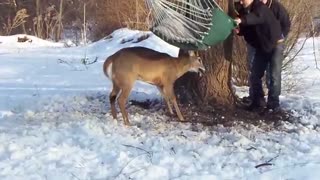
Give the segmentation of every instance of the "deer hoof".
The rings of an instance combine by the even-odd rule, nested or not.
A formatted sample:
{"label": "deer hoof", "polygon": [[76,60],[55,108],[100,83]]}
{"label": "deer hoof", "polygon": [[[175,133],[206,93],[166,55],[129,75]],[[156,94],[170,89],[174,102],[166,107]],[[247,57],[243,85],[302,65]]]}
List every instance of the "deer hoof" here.
{"label": "deer hoof", "polygon": [[111,113],[113,118],[113,119],[117,119],[117,114],[113,112]]}
{"label": "deer hoof", "polygon": [[131,126],[130,122],[129,121],[125,121],[124,124],[127,126]]}
{"label": "deer hoof", "polygon": [[179,117],[179,120],[182,122],[186,121],[183,117]]}
{"label": "deer hoof", "polygon": [[175,114],[168,111],[165,111],[164,114],[165,115],[169,117],[174,117],[175,115]]}

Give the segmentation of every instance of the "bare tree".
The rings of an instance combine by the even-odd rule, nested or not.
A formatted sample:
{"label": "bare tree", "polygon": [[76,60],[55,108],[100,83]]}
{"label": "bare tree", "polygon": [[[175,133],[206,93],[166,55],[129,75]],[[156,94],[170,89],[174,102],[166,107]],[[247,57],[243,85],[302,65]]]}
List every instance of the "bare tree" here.
{"label": "bare tree", "polygon": [[59,12],[58,19],[58,28],[56,33],[55,40],[56,41],[60,40],[63,27],[62,21],[63,7],[64,0],[60,0]]}

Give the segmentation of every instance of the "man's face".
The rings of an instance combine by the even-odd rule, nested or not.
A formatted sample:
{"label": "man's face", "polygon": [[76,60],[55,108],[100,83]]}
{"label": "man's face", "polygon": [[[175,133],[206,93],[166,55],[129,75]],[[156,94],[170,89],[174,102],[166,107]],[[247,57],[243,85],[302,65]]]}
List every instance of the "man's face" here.
{"label": "man's face", "polygon": [[267,2],[267,0],[259,0],[263,3],[266,4]]}
{"label": "man's face", "polygon": [[246,8],[254,1],[252,0],[240,0],[240,4],[245,8]]}

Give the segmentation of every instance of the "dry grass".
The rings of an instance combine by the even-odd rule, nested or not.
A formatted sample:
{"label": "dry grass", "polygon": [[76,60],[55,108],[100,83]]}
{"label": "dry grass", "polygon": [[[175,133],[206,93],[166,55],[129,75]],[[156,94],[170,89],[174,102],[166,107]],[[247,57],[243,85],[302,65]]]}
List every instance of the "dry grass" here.
{"label": "dry grass", "polygon": [[27,10],[25,9],[19,9],[21,10],[17,11],[15,17],[12,19],[8,18],[7,21],[7,23],[4,23],[3,26],[4,31],[5,35],[10,35],[11,31],[16,28],[20,26],[26,22],[26,18],[30,16],[27,14]]}
{"label": "dry grass", "polygon": [[110,33],[116,29],[122,27],[126,27],[132,29],[144,30],[148,30],[149,26],[149,21],[150,13],[147,11],[144,0],[95,0],[98,5],[95,9],[95,13],[91,15],[96,23],[95,30],[95,39],[98,39]]}

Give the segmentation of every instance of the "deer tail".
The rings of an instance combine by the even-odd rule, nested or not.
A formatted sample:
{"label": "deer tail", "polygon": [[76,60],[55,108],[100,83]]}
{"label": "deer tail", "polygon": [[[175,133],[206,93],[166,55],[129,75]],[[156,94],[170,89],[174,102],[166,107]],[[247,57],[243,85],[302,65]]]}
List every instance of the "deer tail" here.
{"label": "deer tail", "polygon": [[112,66],[113,62],[111,58],[107,58],[108,59],[104,62],[103,69],[104,73],[110,80],[112,77]]}

